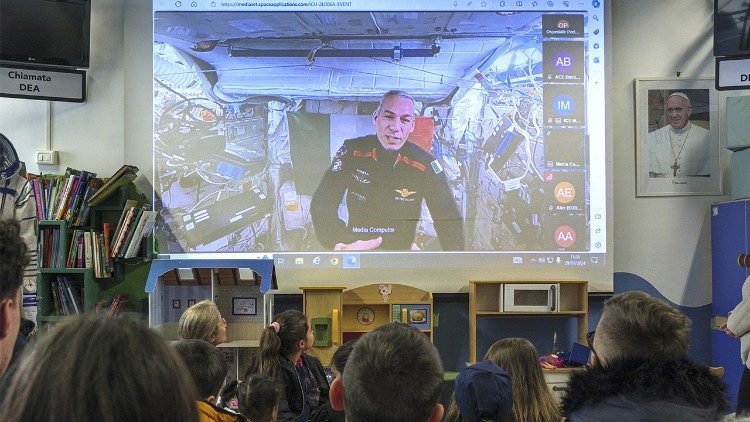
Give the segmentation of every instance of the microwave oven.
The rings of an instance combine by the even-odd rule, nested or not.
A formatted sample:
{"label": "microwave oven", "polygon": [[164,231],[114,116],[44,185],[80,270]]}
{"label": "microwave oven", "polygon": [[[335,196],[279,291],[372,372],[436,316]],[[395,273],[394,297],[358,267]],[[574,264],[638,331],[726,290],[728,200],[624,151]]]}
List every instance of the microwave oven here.
{"label": "microwave oven", "polygon": [[560,285],[557,283],[519,283],[517,284],[504,284],[501,293],[502,297],[500,302],[504,312],[558,312],[559,308],[559,297]]}

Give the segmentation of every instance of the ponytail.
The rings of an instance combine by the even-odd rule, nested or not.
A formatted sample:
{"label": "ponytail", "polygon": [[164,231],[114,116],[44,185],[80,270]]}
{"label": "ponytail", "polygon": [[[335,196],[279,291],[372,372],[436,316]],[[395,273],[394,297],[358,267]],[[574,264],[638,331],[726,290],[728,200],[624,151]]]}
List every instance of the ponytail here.
{"label": "ponytail", "polygon": [[271,377],[275,377],[277,373],[279,364],[278,359],[281,347],[281,342],[275,329],[273,326],[268,326],[262,331],[259,346],[256,373],[267,375]]}
{"label": "ponytail", "polygon": [[273,323],[262,330],[254,372],[275,377],[278,371],[279,365],[278,359],[280,355],[286,356],[296,351],[298,341],[305,339],[309,328],[307,318],[303,313],[296,310],[288,310],[275,315]]}

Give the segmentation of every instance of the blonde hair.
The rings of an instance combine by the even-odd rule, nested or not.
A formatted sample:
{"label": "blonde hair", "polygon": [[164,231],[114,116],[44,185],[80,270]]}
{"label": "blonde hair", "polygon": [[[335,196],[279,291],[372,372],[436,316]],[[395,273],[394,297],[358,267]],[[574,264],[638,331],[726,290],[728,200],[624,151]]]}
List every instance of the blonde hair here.
{"label": "blonde hair", "polygon": [[209,300],[203,300],[187,308],[180,318],[178,325],[177,334],[181,340],[190,339],[197,339],[206,341],[214,345],[215,337],[218,333],[219,326],[222,321],[222,317],[215,303]]}
{"label": "blonde hair", "polygon": [[513,400],[511,421],[520,422],[537,422],[558,421],[562,418],[556,402],[545,381],[538,358],[538,352],[532,343],[523,338],[508,338],[499,340],[492,345],[485,355],[484,359],[492,361],[505,370],[511,378]]}

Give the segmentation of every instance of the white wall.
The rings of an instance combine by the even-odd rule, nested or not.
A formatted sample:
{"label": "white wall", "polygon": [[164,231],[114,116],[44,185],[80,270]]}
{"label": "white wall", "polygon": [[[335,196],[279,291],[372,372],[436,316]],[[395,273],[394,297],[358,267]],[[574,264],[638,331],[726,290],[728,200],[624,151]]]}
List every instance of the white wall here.
{"label": "white wall", "polygon": [[[613,112],[614,184],[614,207],[615,271],[630,272],[647,280],[671,301],[686,306],[700,306],[711,303],[710,219],[710,204],[729,199],[725,196],[635,197],[635,170],[634,79],[638,77],[676,77],[678,71],[682,77],[713,77],[715,62],[712,54],[713,42],[713,0],[674,0],[657,2],[646,0],[615,0],[612,8],[613,62],[613,80],[609,97]],[[727,173],[728,155],[724,149],[724,105],[726,95],[748,94],[744,92],[719,92],[720,134],[722,145],[725,193],[729,191]]]}
{"label": "white wall", "polygon": [[[712,0],[612,0],[612,59],[613,79],[610,85],[609,102],[613,116],[614,182],[614,235],[615,271],[633,273],[649,281],[671,301],[685,306],[698,306],[710,303],[710,229],[709,204],[728,198],[716,196],[701,196],[638,198],[635,194],[634,77],[674,77],[678,71],[683,77],[714,76],[714,63],[712,52]],[[143,0],[97,0],[92,7],[92,59],[88,79],[88,101],[84,104],[52,103],[50,144],[61,152],[61,165],[57,168],[42,168],[46,172],[58,172],[68,166],[91,169],[104,176],[113,173],[124,161],[142,168],[141,187],[149,187],[151,161],[151,35],[150,2]],[[0,109],[11,101],[13,107],[23,109],[29,100],[2,99]],[[26,161],[33,161],[29,154],[36,146],[19,146]],[[0,131],[7,119],[0,113]],[[725,93],[720,98],[723,126],[723,104]],[[722,164],[725,168],[729,163],[725,156]]]}

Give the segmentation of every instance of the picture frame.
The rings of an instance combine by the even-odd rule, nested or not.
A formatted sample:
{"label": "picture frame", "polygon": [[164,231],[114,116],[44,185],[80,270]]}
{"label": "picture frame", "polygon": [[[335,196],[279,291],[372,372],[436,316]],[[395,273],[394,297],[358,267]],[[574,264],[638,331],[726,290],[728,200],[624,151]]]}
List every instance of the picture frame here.
{"label": "picture frame", "polygon": [[409,309],[408,314],[408,324],[424,324],[428,322],[428,312],[427,308],[412,308],[414,309]]}
{"label": "picture frame", "polygon": [[719,106],[713,78],[635,78],[636,196],[722,195],[721,152],[719,132]]}
{"label": "picture frame", "polygon": [[232,297],[232,315],[257,315],[257,299],[253,297]]}

